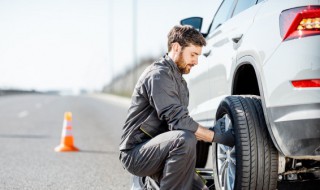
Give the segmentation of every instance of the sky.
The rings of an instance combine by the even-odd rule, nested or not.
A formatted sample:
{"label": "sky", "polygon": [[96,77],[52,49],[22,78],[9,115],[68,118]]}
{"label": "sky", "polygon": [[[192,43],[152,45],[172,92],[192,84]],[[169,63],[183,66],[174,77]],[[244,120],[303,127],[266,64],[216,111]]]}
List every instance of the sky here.
{"label": "sky", "polygon": [[[138,61],[145,57],[152,57],[156,59],[166,51],[167,32],[182,19],[193,16],[199,16],[204,18],[203,31],[207,30],[218,4],[219,0],[26,0],[0,0],[0,88],[14,88],[45,91],[49,90],[70,89],[74,90],[85,89],[90,91],[95,90],[100,90],[115,77],[134,65],[134,60]],[[136,7],[135,17],[132,7]],[[135,28],[132,23],[136,23]]]}

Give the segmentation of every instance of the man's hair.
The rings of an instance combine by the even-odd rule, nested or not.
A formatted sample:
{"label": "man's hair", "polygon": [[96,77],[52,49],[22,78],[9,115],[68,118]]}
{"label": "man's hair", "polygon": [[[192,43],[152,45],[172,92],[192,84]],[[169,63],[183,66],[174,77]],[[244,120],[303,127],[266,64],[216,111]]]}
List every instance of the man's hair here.
{"label": "man's hair", "polygon": [[172,45],[173,43],[177,42],[182,48],[183,49],[191,44],[196,46],[200,46],[201,47],[206,45],[206,41],[204,37],[203,37],[201,33],[191,26],[187,25],[183,26],[179,25],[177,25],[173,27],[168,34],[168,52],[171,51]]}

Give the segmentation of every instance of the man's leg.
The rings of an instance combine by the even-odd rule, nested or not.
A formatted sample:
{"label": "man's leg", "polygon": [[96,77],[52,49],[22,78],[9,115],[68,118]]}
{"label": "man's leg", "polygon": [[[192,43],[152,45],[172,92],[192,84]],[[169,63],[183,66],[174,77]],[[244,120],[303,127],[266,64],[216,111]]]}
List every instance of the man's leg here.
{"label": "man's leg", "polygon": [[[170,131],[159,135],[145,143],[144,143],[129,151],[122,154],[122,161],[127,170],[132,173],[139,176],[150,176],[157,181],[160,182],[161,189],[195,189],[192,185],[195,177],[196,145],[197,141],[193,132],[177,130],[175,131]],[[200,187],[199,183],[195,183],[198,189]]]}

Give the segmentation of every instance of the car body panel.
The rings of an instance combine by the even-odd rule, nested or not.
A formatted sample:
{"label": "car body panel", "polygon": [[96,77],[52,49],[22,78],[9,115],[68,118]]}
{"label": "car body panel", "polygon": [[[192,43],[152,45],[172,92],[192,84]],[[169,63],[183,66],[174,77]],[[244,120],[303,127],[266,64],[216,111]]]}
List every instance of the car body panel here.
{"label": "car body panel", "polygon": [[[238,35],[242,35],[250,26],[253,22],[253,19],[243,19],[244,21],[240,27],[236,27],[235,21],[231,20],[228,21],[212,33],[208,35],[207,45],[202,52],[212,51],[208,57],[202,57],[199,61],[199,66],[202,64],[203,69],[201,69],[203,76],[200,77],[197,72],[193,78],[189,78],[190,95],[190,104],[189,109],[192,110],[192,115],[197,121],[211,120],[215,120],[215,112],[220,102],[225,96],[225,94],[231,94],[231,85],[232,81],[230,77],[232,73],[231,70],[235,67],[236,61],[236,54],[238,45],[232,42],[232,38]],[[255,15],[258,11],[261,5],[259,4],[252,7],[247,11],[239,14],[239,18],[244,18],[251,17],[247,15]],[[202,96],[200,97],[193,97],[193,93]],[[230,57],[226,55],[233,54],[234,56]],[[216,97],[213,99],[210,97]]]}
{"label": "car body panel", "polygon": [[[320,4],[320,0],[301,0],[295,1],[285,0],[281,1],[273,0],[268,0],[255,5],[236,15],[208,34],[207,39],[207,45],[203,50],[204,54],[210,52],[209,56],[200,56],[198,68],[194,68],[188,77],[190,93],[190,112],[192,117],[201,124],[210,127],[215,119],[215,114],[221,100],[227,96],[233,94],[232,90],[235,83],[234,79],[238,69],[245,64],[251,65],[254,69],[258,83],[261,98],[269,133],[276,147],[283,155],[291,157],[306,157],[320,159],[320,88],[297,89],[292,86],[291,81],[296,80],[320,78],[320,35],[306,37],[299,39],[283,41],[280,35],[279,17],[282,11],[290,8]],[[238,43],[233,42],[232,38],[242,34],[242,37]]]}

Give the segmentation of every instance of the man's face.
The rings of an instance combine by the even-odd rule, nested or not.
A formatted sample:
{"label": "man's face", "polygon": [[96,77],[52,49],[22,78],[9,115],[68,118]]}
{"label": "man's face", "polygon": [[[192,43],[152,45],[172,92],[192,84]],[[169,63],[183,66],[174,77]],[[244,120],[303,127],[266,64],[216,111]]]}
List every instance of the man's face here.
{"label": "man's face", "polygon": [[203,48],[199,46],[195,46],[191,44],[187,47],[186,47],[181,51],[180,52],[178,57],[175,61],[179,69],[182,74],[186,74],[190,73],[191,68],[196,65],[198,64],[198,58],[201,53],[202,49]]}

